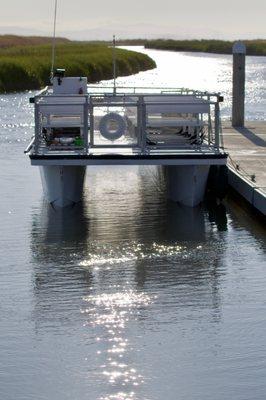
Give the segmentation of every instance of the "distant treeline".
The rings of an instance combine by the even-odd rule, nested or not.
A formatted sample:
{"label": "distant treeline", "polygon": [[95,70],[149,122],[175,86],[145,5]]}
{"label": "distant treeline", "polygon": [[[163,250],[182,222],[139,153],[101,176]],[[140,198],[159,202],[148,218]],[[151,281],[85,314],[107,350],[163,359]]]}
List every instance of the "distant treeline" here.
{"label": "distant treeline", "polygon": [[[232,54],[232,47],[234,42],[230,41],[214,40],[169,40],[159,39],[157,40],[152,40],[144,42],[145,47],[151,49],[155,49],[175,51],[184,52],[202,52],[209,53],[228,54]],[[256,40],[243,40],[246,46],[247,51],[247,55],[266,56],[266,40],[262,39]]]}
{"label": "distant treeline", "polygon": [[[49,83],[51,63],[51,44],[29,46],[27,45],[16,46],[12,45],[0,48],[0,93],[27,90],[41,88]],[[56,59],[55,66],[58,68],[66,68],[66,76],[87,76],[90,83],[113,78],[113,74],[112,53],[112,49],[105,44],[94,44],[83,42],[75,42],[67,41],[63,43],[59,42],[56,48]],[[146,55],[136,52],[119,49],[116,49],[117,71],[117,76],[126,76],[150,69],[157,67],[155,62]],[[51,38],[46,38],[47,42],[51,42]]]}

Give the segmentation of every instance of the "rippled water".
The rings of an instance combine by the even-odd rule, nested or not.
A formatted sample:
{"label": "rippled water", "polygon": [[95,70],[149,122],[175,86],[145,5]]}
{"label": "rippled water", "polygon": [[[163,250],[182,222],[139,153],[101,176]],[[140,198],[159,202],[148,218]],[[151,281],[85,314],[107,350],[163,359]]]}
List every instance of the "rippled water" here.
{"label": "rippled water", "polygon": [[[189,53],[153,50],[145,49],[141,46],[130,46],[126,49],[135,49],[148,55],[156,61],[157,67],[158,68],[129,77],[118,79],[118,84],[124,85],[176,87],[182,87],[206,91],[219,91],[224,97],[224,102],[221,106],[221,114],[223,119],[231,119],[232,78],[232,55],[224,55],[197,53]],[[266,98],[266,57],[254,57],[248,56],[246,59],[246,119],[253,120],[265,120]]]}
{"label": "rippled water", "polygon": [[0,263],[0,398],[4,400],[48,400],[52,399],[133,400],[214,400],[264,400],[266,389],[266,343],[265,339],[266,271],[266,240],[265,229],[259,220],[230,199],[218,207],[204,206],[193,209],[184,208],[166,200],[164,182],[160,170],[149,167],[101,167],[88,168],[83,205],[57,213],[43,202],[40,179],[37,168],[31,167],[28,158],[23,155],[23,150],[33,132],[32,111],[27,94],[1,96],[0,163],[1,198],[0,215],[1,226]]}

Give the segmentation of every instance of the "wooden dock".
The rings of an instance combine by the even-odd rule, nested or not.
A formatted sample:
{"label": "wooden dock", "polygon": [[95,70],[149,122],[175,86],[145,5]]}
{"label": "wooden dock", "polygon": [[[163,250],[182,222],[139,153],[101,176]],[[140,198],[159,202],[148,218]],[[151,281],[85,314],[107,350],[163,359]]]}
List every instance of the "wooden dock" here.
{"label": "wooden dock", "polygon": [[247,121],[245,127],[241,128],[236,128],[232,127],[231,122],[223,122],[223,144],[225,149],[229,154],[228,164],[229,178],[229,184],[252,204],[256,208],[265,215],[266,213],[266,121]]}

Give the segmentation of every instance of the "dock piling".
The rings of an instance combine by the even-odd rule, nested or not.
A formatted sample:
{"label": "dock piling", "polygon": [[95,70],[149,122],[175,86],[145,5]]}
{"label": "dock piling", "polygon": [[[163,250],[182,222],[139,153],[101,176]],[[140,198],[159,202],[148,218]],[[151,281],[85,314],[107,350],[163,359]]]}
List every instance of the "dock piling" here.
{"label": "dock piling", "polygon": [[246,47],[244,43],[237,41],[233,46],[233,91],[232,114],[232,127],[244,127],[245,111],[245,67]]}

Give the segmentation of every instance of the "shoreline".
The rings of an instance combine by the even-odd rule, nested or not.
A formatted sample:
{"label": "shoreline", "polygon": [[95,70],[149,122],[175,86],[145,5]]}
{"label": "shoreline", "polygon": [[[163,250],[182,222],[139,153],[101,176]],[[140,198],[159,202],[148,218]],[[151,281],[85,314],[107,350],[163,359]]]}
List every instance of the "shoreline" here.
{"label": "shoreline", "polygon": [[[232,48],[235,41],[208,40],[169,40],[159,39],[157,40],[147,40],[144,44],[145,48],[149,49],[162,50],[172,51],[179,52],[197,52],[204,53],[215,54],[232,55]],[[258,39],[260,40],[243,40],[243,42],[246,46],[246,56],[266,56],[266,40]]]}

